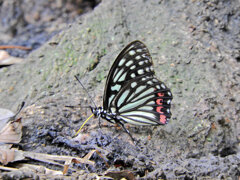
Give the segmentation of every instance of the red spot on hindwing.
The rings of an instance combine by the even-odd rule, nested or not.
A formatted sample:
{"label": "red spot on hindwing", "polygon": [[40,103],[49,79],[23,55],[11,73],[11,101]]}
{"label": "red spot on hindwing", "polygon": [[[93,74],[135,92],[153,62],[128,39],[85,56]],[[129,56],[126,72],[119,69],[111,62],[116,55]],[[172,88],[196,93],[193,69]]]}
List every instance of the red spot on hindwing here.
{"label": "red spot on hindwing", "polygon": [[166,121],[166,114],[165,116],[163,111],[162,113],[162,110],[163,106],[157,106],[156,109],[157,112],[161,114],[160,115],[159,118],[160,116],[159,120],[162,124],[166,124],[167,119]]}
{"label": "red spot on hindwing", "polygon": [[162,106],[158,106],[157,108],[156,106],[156,111],[159,113],[164,113],[160,110],[164,107]]}
{"label": "red spot on hindwing", "polygon": [[163,99],[157,99],[156,102],[158,105],[162,105],[163,101]]}
{"label": "red spot on hindwing", "polygon": [[163,97],[164,95],[164,93],[158,93],[159,98],[160,97]]}
{"label": "red spot on hindwing", "polygon": [[166,120],[167,122],[166,117],[165,115],[164,115],[160,115],[160,122],[164,124],[166,124]]}

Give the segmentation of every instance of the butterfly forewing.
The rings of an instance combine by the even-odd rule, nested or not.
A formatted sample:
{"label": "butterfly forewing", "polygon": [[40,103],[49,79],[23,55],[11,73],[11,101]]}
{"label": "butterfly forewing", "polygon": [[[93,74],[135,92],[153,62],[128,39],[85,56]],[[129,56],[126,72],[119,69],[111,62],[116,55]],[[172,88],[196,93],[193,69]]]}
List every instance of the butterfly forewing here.
{"label": "butterfly forewing", "polygon": [[113,100],[117,94],[124,85],[128,83],[127,82],[140,76],[153,76],[154,74],[152,64],[152,60],[148,50],[144,44],[142,42],[138,41],[134,41],[124,48],[120,54],[119,54],[111,68],[107,78],[105,89],[104,93],[103,104],[104,109],[109,110],[110,105]]}
{"label": "butterfly forewing", "polygon": [[142,42],[138,41],[135,41],[126,46],[118,56],[115,61],[109,73],[106,84],[103,102],[103,106],[106,111],[117,115],[119,119],[125,122],[141,125],[151,125],[166,124],[171,116],[170,108],[171,106],[172,95],[170,91],[165,84],[160,81],[155,77],[152,64],[152,59],[148,50],[146,46]]}

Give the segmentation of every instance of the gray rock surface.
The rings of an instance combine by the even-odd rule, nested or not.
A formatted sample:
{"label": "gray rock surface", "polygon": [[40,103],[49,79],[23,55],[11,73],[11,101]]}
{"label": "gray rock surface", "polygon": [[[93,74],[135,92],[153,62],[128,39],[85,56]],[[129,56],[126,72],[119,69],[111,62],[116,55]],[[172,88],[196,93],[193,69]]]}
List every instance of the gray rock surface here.
{"label": "gray rock surface", "polygon": [[[200,178],[238,178],[240,174],[240,154],[239,150],[240,128],[239,114],[240,100],[239,92],[240,72],[240,28],[240,5],[238,0],[228,1],[221,0],[191,1],[143,0],[123,1],[105,0],[93,11],[86,15],[54,37],[47,43],[28,57],[24,63],[0,69],[0,107],[15,110],[22,100],[27,104],[21,114],[23,118],[24,128],[22,144],[23,150],[48,153],[75,155],[83,156],[91,149],[100,147],[105,150],[103,154],[108,160],[114,170],[126,169],[132,171],[138,179],[148,179],[165,178],[169,179]],[[159,127],[149,127],[131,126],[130,131],[139,142],[137,146],[133,145],[130,139],[122,130],[118,130],[109,123],[98,132],[97,119],[92,119],[84,129],[85,139],[70,139],[91,111],[80,106],[92,105],[89,98],[73,77],[78,74],[82,82],[98,105],[102,105],[102,98],[105,80],[111,65],[118,54],[128,43],[137,39],[143,41],[148,47],[151,52],[157,77],[162,81],[166,83],[173,93],[172,111],[173,117],[168,125]],[[93,157],[98,166],[86,169],[83,177],[90,179],[99,174],[103,174],[109,168],[103,167],[101,158]],[[121,167],[116,168],[112,166],[120,163]],[[90,171],[94,173],[87,175]]]}

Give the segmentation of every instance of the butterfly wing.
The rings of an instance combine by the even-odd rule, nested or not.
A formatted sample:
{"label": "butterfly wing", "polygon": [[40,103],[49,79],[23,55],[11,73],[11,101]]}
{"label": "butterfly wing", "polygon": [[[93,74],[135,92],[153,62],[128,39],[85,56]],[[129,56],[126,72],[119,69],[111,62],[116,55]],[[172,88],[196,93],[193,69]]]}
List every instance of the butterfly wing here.
{"label": "butterfly wing", "polygon": [[[133,41],[123,49],[116,59],[109,72],[106,83],[105,88],[103,100],[103,107],[105,110],[109,110],[110,105],[112,102],[114,98],[122,87],[129,81],[136,78],[137,77],[142,75],[147,74],[150,76],[154,75],[153,69],[152,66],[152,62],[150,54],[147,48],[142,42],[138,41]],[[148,72],[145,72],[144,67],[148,68]],[[144,70],[142,73],[142,69]],[[139,73],[137,73],[138,71],[139,69]]]}
{"label": "butterfly wing", "polygon": [[146,46],[142,42],[138,41],[134,41],[126,46],[118,56],[112,66],[108,75],[104,93],[103,104],[104,109],[112,113],[117,114],[120,119],[126,122],[134,124],[150,125],[151,124],[166,124],[171,115],[170,110],[172,96],[170,91],[163,83],[156,79],[154,74],[152,63],[152,59],[150,54]]}
{"label": "butterfly wing", "polygon": [[141,125],[152,125],[167,124],[171,116],[170,108],[171,106],[172,95],[170,91],[163,82],[160,81],[153,76],[142,76],[132,80],[127,83],[119,92],[112,102],[110,109],[114,113],[116,113],[121,120],[132,124]]}

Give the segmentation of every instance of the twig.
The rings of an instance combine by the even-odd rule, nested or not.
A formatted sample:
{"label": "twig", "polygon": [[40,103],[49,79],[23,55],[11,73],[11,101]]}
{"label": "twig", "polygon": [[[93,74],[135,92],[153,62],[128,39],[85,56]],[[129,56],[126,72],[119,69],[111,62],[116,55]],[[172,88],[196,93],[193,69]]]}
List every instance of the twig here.
{"label": "twig", "polygon": [[0,49],[17,49],[26,50],[30,50],[33,49],[28,47],[22,46],[8,45],[2,45],[1,47],[0,45]]}

